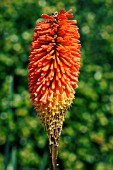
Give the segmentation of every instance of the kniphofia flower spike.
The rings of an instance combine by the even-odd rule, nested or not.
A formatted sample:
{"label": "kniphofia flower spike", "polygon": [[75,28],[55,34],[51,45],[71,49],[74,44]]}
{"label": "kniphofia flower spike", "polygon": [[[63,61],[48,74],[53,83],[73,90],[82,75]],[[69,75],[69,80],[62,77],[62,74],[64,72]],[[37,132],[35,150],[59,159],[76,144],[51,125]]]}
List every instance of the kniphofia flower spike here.
{"label": "kniphofia flower spike", "polygon": [[31,96],[32,101],[35,106],[38,113],[39,114],[47,132],[50,144],[53,143],[57,144],[59,139],[62,128],[64,118],[66,110],[70,107],[74,98],[74,92],[75,94],[74,88],[77,88],[77,86],[80,64],[80,41],[78,40],[80,36],[78,32],[78,27],[76,26],[77,20],[68,20],[68,18],[72,18],[74,14],[71,14],[72,10],[67,11],[67,13],[64,9],[60,12],[55,12],[53,15],[49,16],[46,14],[41,14],[44,19],[36,23],[36,26],[34,30],[34,35],[33,40],[31,45],[31,49],[29,59],[29,89]]}

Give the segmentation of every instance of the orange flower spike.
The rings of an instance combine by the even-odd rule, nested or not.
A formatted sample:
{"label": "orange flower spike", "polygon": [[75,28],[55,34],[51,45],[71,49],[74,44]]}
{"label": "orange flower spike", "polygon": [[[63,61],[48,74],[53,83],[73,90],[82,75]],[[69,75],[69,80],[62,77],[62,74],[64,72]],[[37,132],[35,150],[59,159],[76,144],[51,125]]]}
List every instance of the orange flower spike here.
{"label": "orange flower spike", "polygon": [[81,47],[79,39],[80,35],[79,34],[77,25],[76,27],[77,20],[68,20],[68,18],[72,18],[74,14],[71,14],[72,10],[71,8],[67,13],[64,9],[60,13],[56,12],[50,16],[46,14],[41,14],[44,20],[37,22],[34,32],[33,40],[31,44],[31,49],[29,59],[29,67],[28,65],[29,71],[28,76],[30,96],[43,123],[49,139],[49,143],[51,144],[53,143],[58,144],[59,139],[62,128],[65,113],[72,103],[74,96],[75,91],[74,90],[77,86],[79,72],[80,66],[80,47]]}

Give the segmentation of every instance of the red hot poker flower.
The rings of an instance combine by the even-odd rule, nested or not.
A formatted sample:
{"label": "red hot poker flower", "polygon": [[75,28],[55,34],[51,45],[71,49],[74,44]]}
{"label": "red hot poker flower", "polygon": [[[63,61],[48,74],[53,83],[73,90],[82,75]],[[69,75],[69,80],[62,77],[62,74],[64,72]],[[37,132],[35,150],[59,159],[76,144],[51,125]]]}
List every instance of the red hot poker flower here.
{"label": "red hot poker flower", "polygon": [[29,59],[29,89],[31,96],[32,101],[35,106],[37,111],[41,118],[47,132],[49,138],[49,142],[52,143],[52,142],[57,143],[59,139],[66,110],[69,108],[74,98],[74,88],[77,88],[77,86],[80,64],[80,41],[78,40],[80,36],[78,32],[78,28],[75,24],[78,22],[75,20],[69,20],[67,19],[73,17],[73,14],[70,14],[71,8],[67,13],[64,9],[60,12],[55,12],[51,17],[46,14],[41,14],[44,20],[37,22],[36,26],[34,30],[34,35],[32,43],[31,48]]}

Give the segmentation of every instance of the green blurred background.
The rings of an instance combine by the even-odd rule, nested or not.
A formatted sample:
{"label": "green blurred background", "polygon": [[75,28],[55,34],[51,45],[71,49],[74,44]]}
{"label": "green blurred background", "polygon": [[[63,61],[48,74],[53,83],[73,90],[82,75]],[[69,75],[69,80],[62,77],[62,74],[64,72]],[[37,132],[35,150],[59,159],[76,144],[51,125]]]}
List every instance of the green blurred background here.
{"label": "green blurred background", "polygon": [[66,116],[59,145],[59,152],[58,156],[59,170],[113,170],[113,69],[113,5],[113,0],[40,0],[4,0],[0,2],[0,170],[46,170],[48,166],[49,153],[48,144],[48,140],[46,134],[39,118],[38,118],[29,98],[28,87],[28,69],[27,69],[30,46],[36,21],[40,18],[42,13],[51,14],[56,11],[60,11],[64,7],[66,10],[73,9],[74,19],[78,19],[78,25],[80,29],[82,49],[81,50],[81,73],[79,79],[79,87],[76,91],[76,97],[71,108]]}

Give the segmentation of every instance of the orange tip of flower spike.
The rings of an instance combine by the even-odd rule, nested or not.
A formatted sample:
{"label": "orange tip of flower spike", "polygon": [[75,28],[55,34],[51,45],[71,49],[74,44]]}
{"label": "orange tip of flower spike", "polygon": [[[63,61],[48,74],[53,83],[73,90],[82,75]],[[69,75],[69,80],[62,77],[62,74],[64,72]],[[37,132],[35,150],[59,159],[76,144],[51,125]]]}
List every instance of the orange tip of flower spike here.
{"label": "orange tip of flower spike", "polygon": [[31,45],[31,49],[29,59],[29,67],[28,65],[29,71],[28,76],[30,96],[34,105],[35,105],[37,111],[41,118],[47,132],[49,139],[50,143],[54,142],[57,143],[59,139],[66,110],[70,107],[74,98],[75,93],[74,88],[77,88],[78,78],[80,66],[80,47],[81,47],[79,39],[80,35],[78,31],[78,27],[76,26],[77,20],[68,20],[68,18],[73,18],[73,13],[71,15],[72,9],[66,12],[63,8],[61,12],[56,12],[50,16],[46,14],[41,14],[44,20],[37,22],[36,26],[34,30],[34,34],[33,39]]}

